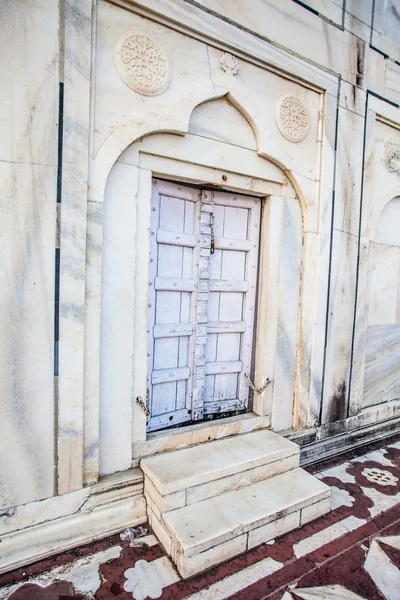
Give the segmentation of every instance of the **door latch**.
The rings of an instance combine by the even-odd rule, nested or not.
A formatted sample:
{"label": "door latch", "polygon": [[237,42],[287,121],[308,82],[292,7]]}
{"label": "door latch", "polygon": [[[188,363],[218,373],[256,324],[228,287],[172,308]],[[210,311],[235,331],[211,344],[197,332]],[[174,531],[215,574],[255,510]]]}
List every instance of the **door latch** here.
{"label": "door latch", "polygon": [[145,414],[147,419],[148,419],[150,415],[149,394],[149,389],[146,389],[146,400],[144,401],[142,397],[138,396],[136,399],[136,403],[141,407]]}
{"label": "door latch", "polygon": [[244,376],[249,385],[249,386],[254,392],[258,394],[262,394],[265,390],[267,386],[271,383],[271,381],[268,377],[266,380],[263,386],[256,388],[254,384],[251,381],[249,377],[245,372],[244,375]]}

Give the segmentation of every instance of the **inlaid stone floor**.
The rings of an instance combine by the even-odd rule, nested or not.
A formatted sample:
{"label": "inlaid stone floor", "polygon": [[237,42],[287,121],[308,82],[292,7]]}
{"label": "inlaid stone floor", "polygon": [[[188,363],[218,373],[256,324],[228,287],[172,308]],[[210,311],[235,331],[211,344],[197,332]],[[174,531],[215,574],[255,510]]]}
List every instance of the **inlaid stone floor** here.
{"label": "inlaid stone floor", "polygon": [[166,600],[221,600],[225,599],[250,600],[318,600],[331,599],[400,600],[400,437],[343,456],[324,464],[307,469],[333,488],[332,511],[327,515],[299,529],[260,546],[236,558],[185,581],[180,578],[155,538],[151,534],[136,539],[132,543],[142,542],[143,546],[130,546],[129,535],[116,536],[0,576],[0,600],[113,600],[140,600],[160,598]]}

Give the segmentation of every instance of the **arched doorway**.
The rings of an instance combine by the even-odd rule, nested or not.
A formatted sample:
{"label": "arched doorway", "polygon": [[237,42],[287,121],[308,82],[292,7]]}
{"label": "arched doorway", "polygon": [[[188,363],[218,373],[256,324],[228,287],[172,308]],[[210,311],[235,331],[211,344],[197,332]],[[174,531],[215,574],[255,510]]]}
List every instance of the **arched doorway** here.
{"label": "arched doorway", "polygon": [[[100,423],[100,471],[106,473],[123,469],[132,439],[140,443],[147,438],[146,432],[203,418],[209,414],[226,415],[249,411],[266,419],[278,431],[296,426],[297,385],[299,353],[300,284],[303,247],[303,221],[302,208],[296,192],[281,169],[257,154],[252,130],[245,118],[227,100],[214,100],[196,109],[185,137],[164,133],[153,134],[133,144],[121,155],[110,174],[104,200],[101,326]],[[217,316],[198,323],[198,311],[207,294],[207,310],[214,310]],[[273,381],[264,392],[250,394],[245,372],[259,389],[269,377]],[[144,401],[149,398],[150,421],[146,423],[145,413],[134,401],[139,397]],[[211,237],[210,211],[214,213],[215,254],[209,255]],[[160,386],[158,409],[151,405],[153,386]],[[157,294],[164,298],[164,317],[156,314]],[[155,203],[153,190],[161,187],[163,192]],[[175,277],[175,289],[161,289],[174,283],[163,280]],[[201,278],[202,267],[207,266],[209,279]],[[178,243],[170,237],[174,231],[182,235]],[[175,331],[168,335],[164,326],[173,324]],[[169,256],[160,258],[160,246]],[[186,302],[188,314],[184,315],[182,304]],[[177,291],[179,284],[191,287]],[[165,220],[160,223],[160,207]],[[117,435],[119,449],[114,448]],[[246,147],[238,146],[241,138]],[[159,221],[152,224],[154,215]]]}

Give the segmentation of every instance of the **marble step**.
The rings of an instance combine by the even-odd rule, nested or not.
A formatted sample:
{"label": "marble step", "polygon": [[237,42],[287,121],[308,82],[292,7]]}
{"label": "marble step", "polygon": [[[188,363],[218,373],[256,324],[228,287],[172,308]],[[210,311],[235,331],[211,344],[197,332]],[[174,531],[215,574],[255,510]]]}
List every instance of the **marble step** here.
{"label": "marble step", "polygon": [[194,505],[181,508],[163,514],[160,522],[150,510],[150,524],[175,563],[182,577],[189,577],[223,561],[296,528],[330,511],[330,488],[317,479],[300,468],[292,470],[235,491],[227,492]]}
{"label": "marble step", "polygon": [[268,430],[264,430],[215,441],[141,460],[141,467],[145,475],[145,494],[154,505],[154,510],[161,513],[198,502],[225,492],[241,488],[294,468],[299,465],[299,449],[298,445]]}

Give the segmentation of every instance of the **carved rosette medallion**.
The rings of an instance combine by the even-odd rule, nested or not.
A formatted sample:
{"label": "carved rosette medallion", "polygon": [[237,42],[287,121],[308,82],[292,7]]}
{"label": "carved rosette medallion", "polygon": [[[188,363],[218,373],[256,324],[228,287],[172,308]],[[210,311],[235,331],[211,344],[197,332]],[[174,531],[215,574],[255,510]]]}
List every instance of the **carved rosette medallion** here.
{"label": "carved rosette medallion", "polygon": [[119,74],[125,83],[135,91],[143,95],[150,96],[162,93],[169,85],[171,78],[171,69],[169,61],[165,53],[157,42],[145,35],[127,31],[120,36],[115,44],[114,53],[114,61]]}
{"label": "carved rosette medallion", "polygon": [[395,138],[389,138],[385,140],[383,153],[385,162],[389,170],[393,172],[398,170],[400,167],[400,144]]}
{"label": "carved rosette medallion", "polygon": [[237,75],[239,71],[240,65],[238,59],[233,55],[225,51],[220,58],[220,66],[223,71],[229,74],[233,75]]}
{"label": "carved rosette medallion", "polygon": [[305,139],[308,131],[309,119],[307,110],[303,102],[296,97],[290,94],[285,94],[277,102],[275,113],[276,122],[279,130],[285,138],[292,142],[300,142]]}

